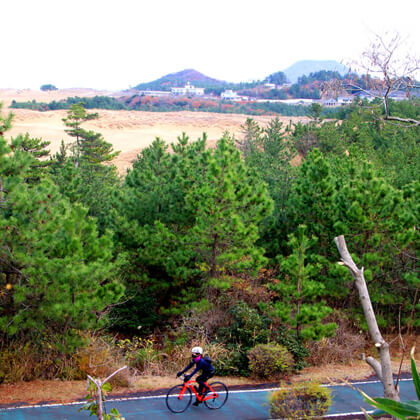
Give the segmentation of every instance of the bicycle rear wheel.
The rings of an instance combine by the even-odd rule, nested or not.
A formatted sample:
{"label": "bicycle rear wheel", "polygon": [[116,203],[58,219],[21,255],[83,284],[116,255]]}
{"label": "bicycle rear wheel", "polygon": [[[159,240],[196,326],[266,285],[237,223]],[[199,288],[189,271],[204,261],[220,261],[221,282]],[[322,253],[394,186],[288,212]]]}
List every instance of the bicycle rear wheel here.
{"label": "bicycle rear wheel", "polygon": [[214,392],[210,391],[205,397],[210,399],[204,400],[204,404],[210,409],[218,409],[222,407],[226,402],[228,398],[228,388],[221,382],[214,382],[209,385]]}
{"label": "bicycle rear wheel", "polygon": [[182,389],[183,391],[184,385],[179,384],[170,389],[167,394],[166,399],[166,404],[169,410],[174,413],[181,413],[185,411],[189,406],[191,404],[192,396],[191,390],[187,387],[182,395],[181,394]]}

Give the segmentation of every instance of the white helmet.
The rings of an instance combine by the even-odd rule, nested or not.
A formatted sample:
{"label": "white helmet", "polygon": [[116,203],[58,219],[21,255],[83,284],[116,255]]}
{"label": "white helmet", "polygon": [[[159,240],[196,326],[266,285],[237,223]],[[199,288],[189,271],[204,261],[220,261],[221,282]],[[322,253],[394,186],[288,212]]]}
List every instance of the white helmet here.
{"label": "white helmet", "polygon": [[202,347],[197,346],[197,347],[192,348],[191,352],[194,353],[199,354],[203,354],[203,350]]}

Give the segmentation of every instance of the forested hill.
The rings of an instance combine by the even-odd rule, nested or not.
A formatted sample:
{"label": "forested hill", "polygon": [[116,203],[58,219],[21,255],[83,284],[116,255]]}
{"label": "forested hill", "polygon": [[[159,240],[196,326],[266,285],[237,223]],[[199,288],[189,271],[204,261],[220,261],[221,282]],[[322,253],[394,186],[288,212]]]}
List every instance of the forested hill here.
{"label": "forested hill", "polygon": [[197,87],[201,87],[205,88],[212,87],[223,87],[229,84],[226,82],[211,78],[193,69],[186,69],[179,72],[168,74],[152,82],[138,84],[135,88],[141,90],[169,90],[173,87],[179,87],[183,86],[187,83],[193,83]]}

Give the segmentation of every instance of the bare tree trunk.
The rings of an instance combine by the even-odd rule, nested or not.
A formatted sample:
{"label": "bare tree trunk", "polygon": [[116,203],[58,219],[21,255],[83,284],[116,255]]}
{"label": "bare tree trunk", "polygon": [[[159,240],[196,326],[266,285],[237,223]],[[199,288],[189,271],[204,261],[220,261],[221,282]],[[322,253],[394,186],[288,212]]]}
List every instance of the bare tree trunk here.
{"label": "bare tree trunk", "polygon": [[359,293],[360,300],[367,323],[369,333],[379,352],[380,358],[380,364],[374,357],[369,357],[365,360],[372,368],[382,383],[384,390],[384,396],[395,401],[400,401],[399,393],[394,384],[389,348],[389,344],[383,339],[378,326],[372,305],[364,276],[364,268],[360,269],[357,267],[348,251],[344,236],[342,235],[334,239],[342,260],[339,264],[346,266],[355,280],[355,284]]}
{"label": "bare tree trunk", "polygon": [[114,372],[103,381],[99,379],[92,378],[92,377],[88,375],[88,379],[93,383],[95,384],[97,392],[96,398],[98,407],[98,411],[97,414],[98,420],[103,420],[103,407],[102,390],[102,386],[107,382],[115,375],[121,371],[127,368],[127,366],[125,366],[121,368]]}

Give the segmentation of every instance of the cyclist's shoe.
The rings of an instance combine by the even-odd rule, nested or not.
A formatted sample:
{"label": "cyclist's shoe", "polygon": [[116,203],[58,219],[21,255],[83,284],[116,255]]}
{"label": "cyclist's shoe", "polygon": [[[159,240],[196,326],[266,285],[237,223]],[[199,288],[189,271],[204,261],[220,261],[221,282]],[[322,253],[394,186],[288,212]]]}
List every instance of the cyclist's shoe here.
{"label": "cyclist's shoe", "polygon": [[191,405],[195,406],[199,406],[199,405],[201,402],[196,399],[196,401]]}

